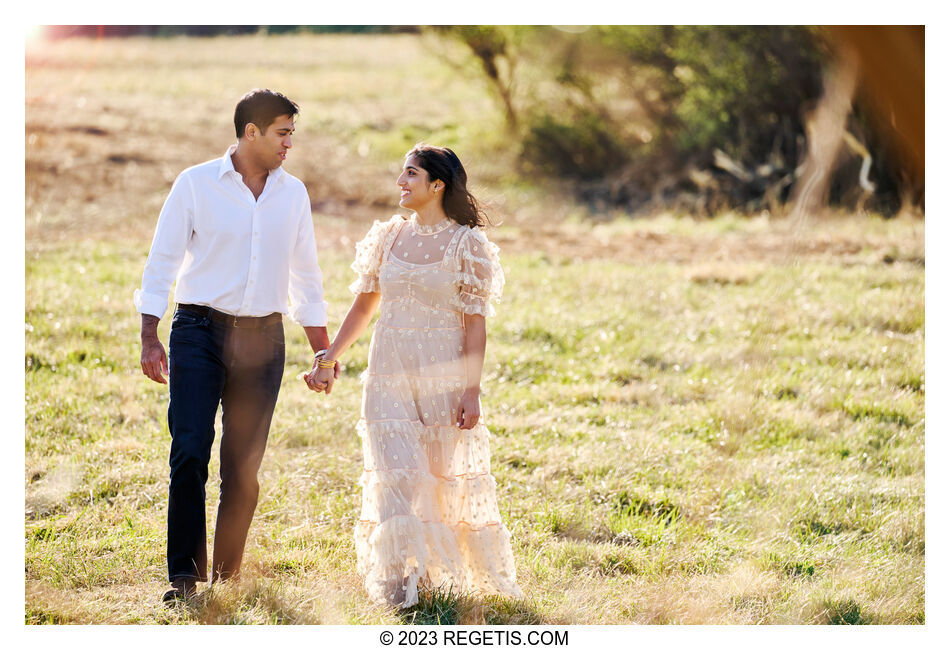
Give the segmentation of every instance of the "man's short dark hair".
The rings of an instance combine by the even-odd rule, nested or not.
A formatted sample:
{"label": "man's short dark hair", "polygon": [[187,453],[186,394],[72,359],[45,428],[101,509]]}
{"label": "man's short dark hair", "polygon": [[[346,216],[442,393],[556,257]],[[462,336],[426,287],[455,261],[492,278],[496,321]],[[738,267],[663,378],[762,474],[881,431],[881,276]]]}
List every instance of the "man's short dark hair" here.
{"label": "man's short dark hair", "polygon": [[235,107],[234,120],[236,134],[239,139],[243,137],[245,128],[248,123],[254,123],[263,133],[279,117],[283,115],[295,116],[300,112],[297,104],[278,92],[267,89],[255,89],[244,95]]}

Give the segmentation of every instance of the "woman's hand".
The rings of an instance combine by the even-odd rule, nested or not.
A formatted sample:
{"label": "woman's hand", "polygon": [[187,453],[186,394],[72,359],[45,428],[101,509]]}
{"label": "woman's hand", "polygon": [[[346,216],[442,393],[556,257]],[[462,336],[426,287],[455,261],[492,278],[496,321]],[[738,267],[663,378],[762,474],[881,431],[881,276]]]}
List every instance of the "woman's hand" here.
{"label": "woman's hand", "polygon": [[456,423],[459,428],[464,429],[472,429],[478,422],[480,415],[479,396],[480,392],[478,388],[469,388],[463,393],[456,418]]}

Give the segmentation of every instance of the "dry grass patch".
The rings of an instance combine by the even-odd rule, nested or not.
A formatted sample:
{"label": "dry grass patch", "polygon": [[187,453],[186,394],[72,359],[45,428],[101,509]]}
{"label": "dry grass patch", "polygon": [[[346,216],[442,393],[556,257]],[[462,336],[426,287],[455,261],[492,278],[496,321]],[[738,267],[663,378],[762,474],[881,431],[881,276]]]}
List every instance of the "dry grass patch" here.
{"label": "dry grass patch", "polygon": [[[412,37],[68,40],[27,56],[27,150],[24,529],[27,623],[548,623],[922,623],[924,614],[924,288],[922,219],[831,215],[803,224],[765,216],[610,218],[597,221],[557,192],[509,186],[511,166],[485,96]],[[428,139],[462,150],[479,195],[496,199],[506,223],[490,234],[501,246],[507,293],[489,332],[482,396],[502,516],[510,530],[524,599],[482,598],[433,590],[411,612],[394,612],[369,603],[356,575],[352,531],[359,509],[360,445],[355,433],[369,336],[353,346],[331,400],[314,397],[296,376],[309,367],[310,352],[300,328],[286,325],[288,362],[260,478],[262,498],[249,536],[243,580],[214,587],[202,601],[172,611],[162,607],[167,479],[167,389],[144,379],[138,366],[138,321],[131,304],[161,203],[179,170],[222,153],[233,103],[251,78],[286,91],[304,107],[289,171],[304,179],[312,195],[332,331],[349,307],[352,247],[373,220],[396,210],[392,166],[415,140]],[[218,494],[216,448],[207,485],[209,531]],[[421,72],[411,105],[399,85],[408,66]],[[271,65],[290,47],[301,65]]]}

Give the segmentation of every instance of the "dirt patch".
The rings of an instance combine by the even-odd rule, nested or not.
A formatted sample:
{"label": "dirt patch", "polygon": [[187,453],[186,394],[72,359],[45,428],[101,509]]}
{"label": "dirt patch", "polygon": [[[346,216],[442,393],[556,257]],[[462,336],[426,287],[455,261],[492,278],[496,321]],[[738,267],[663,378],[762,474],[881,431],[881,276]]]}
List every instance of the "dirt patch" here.
{"label": "dirt patch", "polygon": [[[625,261],[634,264],[673,264],[694,266],[691,277],[697,283],[742,284],[754,281],[756,274],[748,269],[747,264],[790,264],[803,259],[833,259],[838,263],[908,263],[924,266],[924,241],[922,229],[874,236],[860,233],[859,217],[853,217],[845,233],[814,232],[802,233],[781,224],[765,232],[697,233],[618,232],[599,237],[593,228],[588,233],[578,232],[577,226],[540,226],[511,218],[506,225],[489,231],[489,237],[501,247],[504,255],[540,254],[555,263],[597,260]],[[154,216],[128,219],[118,212],[97,209],[95,218],[41,223],[27,221],[27,250],[37,250],[59,246],[75,239],[137,242],[146,247],[151,240],[160,205],[156,197],[149,203]],[[385,205],[368,205],[354,201],[321,206],[331,214],[350,213],[350,218],[315,214],[315,225],[321,249],[351,252],[375,219],[386,220],[396,211]]]}
{"label": "dirt patch", "polygon": [[[627,260],[633,263],[669,263],[680,264],[736,262],[790,263],[799,258],[832,257],[839,259],[877,253],[883,262],[894,243],[853,236],[806,235],[781,229],[765,233],[695,234],[664,234],[649,232],[619,233],[603,239],[592,235],[585,236],[552,228],[533,231],[529,236],[510,236],[501,228],[493,238],[505,251],[522,252],[539,252],[553,258],[588,260],[602,259]],[[730,277],[729,282],[742,282],[742,276]],[[716,281],[715,277],[710,276],[710,281]],[[918,244],[922,251],[922,239]]]}

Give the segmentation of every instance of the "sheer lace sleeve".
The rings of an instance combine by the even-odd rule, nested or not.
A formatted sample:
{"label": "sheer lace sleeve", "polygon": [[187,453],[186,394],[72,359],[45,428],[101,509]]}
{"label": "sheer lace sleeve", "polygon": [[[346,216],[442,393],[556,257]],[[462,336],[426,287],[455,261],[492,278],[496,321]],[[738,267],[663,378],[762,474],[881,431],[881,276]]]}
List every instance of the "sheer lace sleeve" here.
{"label": "sheer lace sleeve", "polygon": [[388,236],[397,222],[403,219],[400,215],[395,215],[387,222],[376,220],[362,240],[357,243],[355,259],[350,268],[360,276],[348,287],[353,294],[380,292],[378,275],[383,253]]}
{"label": "sheer lace sleeve", "polygon": [[457,281],[459,286],[459,307],[464,314],[478,314],[486,317],[494,316],[495,312],[492,303],[500,301],[505,281],[498,253],[499,249],[494,243],[490,242],[482,231],[477,229],[469,229],[461,238],[456,254]]}

